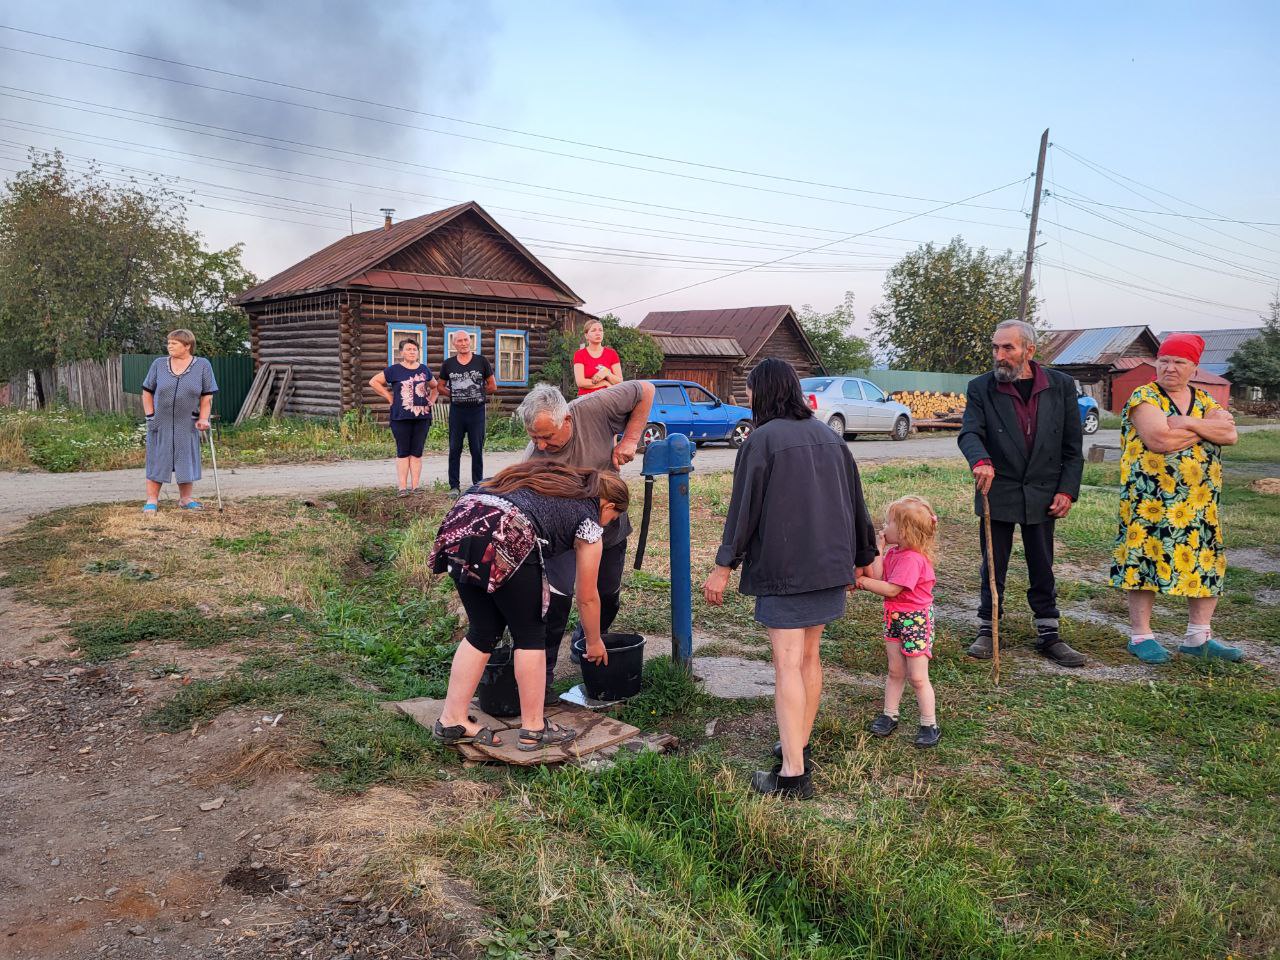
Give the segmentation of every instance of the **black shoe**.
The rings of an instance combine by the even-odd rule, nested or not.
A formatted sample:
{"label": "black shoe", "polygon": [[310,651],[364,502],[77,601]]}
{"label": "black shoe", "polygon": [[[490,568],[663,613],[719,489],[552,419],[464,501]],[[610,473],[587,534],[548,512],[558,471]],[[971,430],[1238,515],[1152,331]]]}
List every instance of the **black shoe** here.
{"label": "black shoe", "polygon": [[756,771],[753,775],[751,782],[752,789],[761,794],[790,799],[811,799],[814,795],[811,773],[807,771],[803,775],[788,777],[772,771]]}
{"label": "black shoe", "polygon": [[866,729],[874,736],[882,738],[890,736],[897,728],[899,724],[899,720],[883,713],[868,724]]}
{"label": "black shoe", "polygon": [[930,748],[936,746],[940,739],[940,729],[936,724],[931,726],[921,725],[913,741],[914,746],[920,748]]}
{"label": "black shoe", "polygon": [[1087,661],[1086,656],[1078,652],[1063,641],[1059,640],[1050,645],[1036,644],[1035,651],[1042,656],[1063,667],[1076,668],[1083,667]]}
{"label": "black shoe", "polygon": [[1086,662],[1086,657],[1061,640],[1058,625],[1037,625],[1037,639],[1036,652],[1061,666],[1074,668],[1083,666]]}
{"label": "black shoe", "polygon": [[[812,755],[811,746],[806,744],[803,751],[803,758],[806,768],[811,767]],[[775,744],[772,754],[774,758],[780,761],[783,759],[783,751],[780,741]]]}
{"label": "black shoe", "polygon": [[972,644],[968,647],[966,652],[969,657],[982,660],[992,659],[993,653],[993,636],[991,624],[982,624],[979,628],[976,638]]}

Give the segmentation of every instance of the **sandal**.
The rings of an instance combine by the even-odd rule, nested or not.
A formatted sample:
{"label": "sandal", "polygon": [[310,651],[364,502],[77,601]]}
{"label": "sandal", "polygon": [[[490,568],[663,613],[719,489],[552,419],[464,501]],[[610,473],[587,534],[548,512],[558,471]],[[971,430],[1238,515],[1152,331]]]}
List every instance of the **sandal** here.
{"label": "sandal", "polygon": [[432,732],[434,738],[446,745],[454,745],[468,743],[484,746],[497,747],[501,746],[501,742],[493,730],[487,727],[482,727],[473,734],[467,734],[465,725],[460,724],[446,727],[437,719]]}
{"label": "sandal", "polygon": [[142,508],[142,512],[147,513],[154,513],[158,512],[158,504],[147,502]]}
{"label": "sandal", "polygon": [[518,749],[525,752],[534,752],[550,746],[559,746],[571,742],[579,736],[579,730],[559,725],[549,720],[544,720],[544,727],[540,730],[532,730],[525,728],[519,729],[519,741],[516,745]]}
{"label": "sandal", "polygon": [[203,510],[203,505],[199,500],[192,499],[179,504],[180,509],[191,510]]}

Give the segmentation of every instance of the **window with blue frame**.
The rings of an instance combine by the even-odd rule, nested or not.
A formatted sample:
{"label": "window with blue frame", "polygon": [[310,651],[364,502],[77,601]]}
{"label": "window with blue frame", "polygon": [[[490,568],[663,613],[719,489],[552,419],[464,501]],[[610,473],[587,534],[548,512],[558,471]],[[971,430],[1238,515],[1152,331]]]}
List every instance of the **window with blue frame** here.
{"label": "window with blue frame", "polygon": [[445,325],[444,330],[444,341],[443,358],[446,359],[453,355],[453,335],[460,331],[465,332],[471,335],[473,352],[480,354],[482,345],[481,331],[478,326],[452,325]]}
{"label": "window with blue frame", "polygon": [[527,331],[511,329],[500,329],[495,332],[496,352],[496,380],[499,385],[524,386],[528,384],[528,340]]}
{"label": "window with blue frame", "polygon": [[388,366],[399,361],[401,344],[408,339],[414,342],[419,346],[420,362],[429,364],[427,350],[427,327],[421,324],[403,323],[388,323],[387,328]]}

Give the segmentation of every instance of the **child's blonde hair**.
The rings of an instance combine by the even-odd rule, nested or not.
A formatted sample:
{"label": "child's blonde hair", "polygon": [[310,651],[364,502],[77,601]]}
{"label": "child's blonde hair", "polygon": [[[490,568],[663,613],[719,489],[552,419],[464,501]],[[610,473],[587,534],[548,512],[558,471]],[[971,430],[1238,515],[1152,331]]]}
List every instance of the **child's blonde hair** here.
{"label": "child's blonde hair", "polygon": [[935,555],[937,517],[927,500],[917,496],[905,496],[888,505],[887,516],[897,521],[900,545],[906,548],[914,550],[924,555],[932,562]]}

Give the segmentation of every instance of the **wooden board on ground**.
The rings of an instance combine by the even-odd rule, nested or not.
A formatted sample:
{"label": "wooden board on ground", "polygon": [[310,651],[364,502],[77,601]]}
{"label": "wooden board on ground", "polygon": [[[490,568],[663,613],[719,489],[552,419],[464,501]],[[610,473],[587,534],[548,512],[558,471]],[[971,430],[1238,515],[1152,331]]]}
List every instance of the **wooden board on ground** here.
{"label": "wooden board on ground", "polygon": [[[475,721],[500,733],[504,732],[501,746],[490,747],[467,743],[456,745],[459,752],[468,760],[526,766],[561,763],[600,752],[641,737],[638,728],[588,709],[568,704],[547,707],[545,716],[559,724],[579,729],[579,736],[572,743],[529,752],[519,750],[517,746],[520,722],[518,717],[505,719],[494,718],[479,709],[478,703],[473,702],[468,712]],[[428,729],[432,729],[443,708],[444,701],[428,698],[417,698],[412,700],[382,704],[383,709],[403,714]],[[655,742],[654,750],[670,744]]]}

